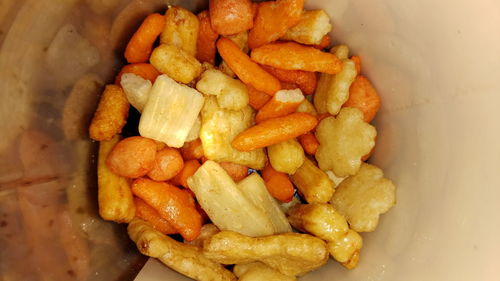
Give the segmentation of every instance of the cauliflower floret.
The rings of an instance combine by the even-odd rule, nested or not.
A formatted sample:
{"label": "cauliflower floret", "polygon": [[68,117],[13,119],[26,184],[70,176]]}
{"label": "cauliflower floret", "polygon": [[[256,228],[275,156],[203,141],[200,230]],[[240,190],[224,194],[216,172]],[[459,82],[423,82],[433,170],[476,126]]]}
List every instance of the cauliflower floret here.
{"label": "cauliflower floret", "polygon": [[371,125],[363,121],[363,114],[359,109],[353,108],[343,108],[340,112],[337,117],[329,117],[322,120],[319,124],[316,130],[316,136],[320,144],[315,156],[318,162],[319,166],[322,170],[332,170],[338,178],[356,174],[362,162],[361,159],[364,155],[368,154],[375,145],[376,129]]}
{"label": "cauliflower floret", "polygon": [[351,228],[356,231],[361,232],[369,232],[374,231],[378,223],[380,215],[386,213],[395,203],[395,186],[390,180],[383,177],[383,171],[375,166],[363,163],[357,174],[346,179],[339,185],[335,192],[331,202],[337,211],[345,216]]}
{"label": "cauliflower floret", "polygon": [[349,269],[355,267],[359,259],[359,252],[363,244],[361,236],[356,232],[350,229],[345,218],[335,210],[333,206],[327,203],[315,204],[298,204],[291,208],[288,213],[289,215],[288,219],[293,226],[301,231],[308,232],[328,242],[328,249],[333,258]]}
{"label": "cauliflower floret", "polygon": [[233,148],[231,144],[236,135],[251,126],[254,119],[254,112],[250,106],[246,106],[242,109],[237,111],[223,109],[219,105],[215,96],[207,96],[202,112],[201,111],[202,123],[200,133],[200,138],[202,142],[204,153],[208,159],[220,162],[230,162],[242,165],[247,166],[253,169],[262,169],[266,161],[266,156],[263,149],[258,149],[247,152],[241,152]]}

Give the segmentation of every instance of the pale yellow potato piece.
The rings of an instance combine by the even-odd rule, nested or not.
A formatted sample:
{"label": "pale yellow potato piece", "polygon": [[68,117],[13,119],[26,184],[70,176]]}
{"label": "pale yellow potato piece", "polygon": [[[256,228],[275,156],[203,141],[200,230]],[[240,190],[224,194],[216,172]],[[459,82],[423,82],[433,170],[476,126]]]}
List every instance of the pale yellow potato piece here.
{"label": "pale yellow potato piece", "polygon": [[350,230],[346,220],[342,215],[335,211],[334,207],[326,202],[321,204],[298,204],[291,208],[288,213],[288,218],[292,226],[302,231],[310,233],[324,240],[328,241],[328,246],[330,253],[334,259],[343,264],[348,263],[351,268],[356,267],[356,263],[359,258],[359,252],[363,244],[361,236],[357,232]]}
{"label": "pale yellow potato piece", "polygon": [[338,177],[330,170],[325,171],[325,172],[330,179],[333,183],[335,189],[346,177]]}
{"label": "pale yellow potato piece", "polygon": [[299,276],[316,269],[320,267],[326,263],[329,255],[324,241],[320,239],[307,234],[289,233],[274,235],[265,237],[253,238],[229,231],[222,231],[205,241],[203,249],[205,256],[212,260],[225,264],[242,264],[259,261],[284,274],[290,276]]}
{"label": "pale yellow potato piece", "polygon": [[324,10],[311,10],[309,11],[304,11],[298,24],[288,30],[282,38],[282,39],[295,41],[299,43],[310,45],[321,44],[322,38],[332,30],[332,26],[330,23],[330,18]]}
{"label": "pale yellow potato piece", "polygon": [[296,111],[297,112],[302,112],[310,114],[314,116],[318,115],[317,114],[317,112],[314,106],[309,100],[305,99],[304,99],[299,106]]}
{"label": "pale yellow potato piece", "polygon": [[259,236],[272,235],[275,231],[272,221],[262,209],[258,207],[238,188],[236,184],[223,168],[216,162],[208,160],[197,170],[195,174],[188,179],[189,188],[194,192],[199,203],[215,225],[222,230],[229,230],[255,237]]}
{"label": "pale yellow potato piece", "polygon": [[305,157],[303,149],[299,142],[295,138],[290,140],[286,141],[269,146],[267,149],[269,159],[272,166],[277,171],[289,174],[294,174],[297,170],[304,162]]}
{"label": "pale yellow potato piece", "polygon": [[126,223],[132,220],[135,215],[135,207],[131,190],[127,179],[111,172],[106,164],[106,158],[116,144],[120,141],[120,136],[116,135],[110,141],[101,141],[99,146],[98,163],[97,173],[98,181],[98,196],[99,214],[103,219],[113,221],[120,223]]}
{"label": "pale yellow potato piece", "polygon": [[130,104],[141,113],[149,97],[149,93],[152,87],[152,82],[132,73],[126,73],[122,75],[120,83],[122,88],[125,93]]}
{"label": "pale yellow potato piece", "polygon": [[209,69],[202,74],[200,79],[196,85],[197,90],[207,95],[216,95],[219,106],[225,109],[235,110],[239,110],[248,105],[249,99],[246,86],[240,80],[234,79],[220,71],[215,69]]}
{"label": "pale yellow potato piece", "polygon": [[272,222],[274,229],[274,234],[292,232],[292,229],[284,213],[281,209],[278,203],[267,190],[264,180],[257,173],[253,173],[240,181],[237,185],[240,190],[254,205],[262,210]]}
{"label": "pale yellow potato piece", "polygon": [[370,232],[375,230],[379,220],[379,216],[387,212],[396,203],[395,194],[395,185],[388,179],[384,178],[383,171],[374,165],[363,163],[360,168],[357,174],[346,179],[339,185],[332,199],[332,204],[338,212],[345,216],[351,228],[356,231],[361,232]]}
{"label": "pale yellow potato piece", "polygon": [[241,152],[233,148],[231,143],[238,134],[252,125],[254,118],[254,111],[250,106],[246,106],[242,109],[237,111],[223,109],[219,106],[215,96],[207,96],[201,115],[202,119],[202,123],[200,135],[205,155],[208,159],[220,162],[230,162],[242,165],[259,170],[264,167],[266,160],[266,156],[263,149],[258,149],[248,152]]}
{"label": "pale yellow potato piece", "polygon": [[167,44],[161,44],[153,50],[150,59],[151,64],[159,71],[167,75],[176,81],[182,83],[187,84],[196,78],[201,74],[202,68],[201,63],[193,56],[181,49],[173,45]]}
{"label": "pale yellow potato piece", "polygon": [[234,274],[226,269],[220,264],[209,259],[204,256],[201,248],[176,241],[173,239],[157,231],[146,222],[136,218],[129,223],[127,230],[130,237],[136,244],[140,252],[147,256],[157,258],[168,267],[192,279],[202,281],[234,281],[237,279]]}
{"label": "pale yellow potato piece", "polygon": [[244,31],[237,34],[232,35],[224,36],[234,42],[244,53],[248,53],[249,52],[248,41],[248,31]]}
{"label": "pale yellow potato piece", "polygon": [[331,199],[334,192],[334,187],[332,182],[326,174],[326,173],[317,167],[312,161],[305,157],[303,164],[290,178],[300,193],[308,203],[326,203]]}
{"label": "pale yellow potato piece", "polygon": [[298,280],[293,276],[289,276],[285,275],[274,269],[260,262],[254,262],[247,264],[239,264],[234,266],[233,273],[237,276],[239,281],[264,281],[262,280],[269,281],[293,281]]}
{"label": "pale yellow potato piece", "polygon": [[206,224],[201,227],[200,234],[197,238],[191,241],[188,241],[184,240],[184,243],[195,246],[199,247],[203,247],[203,244],[205,240],[221,231],[219,229],[216,225],[215,225],[211,223],[210,224]]}
{"label": "pale yellow potato piece", "polygon": [[185,85],[176,82],[166,75],[160,75],[157,78],[149,94],[149,97],[143,110],[139,124],[139,131],[142,136],[158,141],[166,143],[168,146],[178,148],[183,146],[191,130],[195,124],[204,103],[204,96],[194,89]]}
{"label": "pale yellow potato piece", "polygon": [[199,29],[199,21],[196,15],[189,11],[179,6],[172,6],[167,11],[165,15],[165,27],[160,37],[160,43],[173,45],[183,50],[191,56],[196,56],[197,46],[197,41]]}
{"label": "pale yellow potato piece", "polygon": [[349,90],[352,83],[357,75],[355,64],[352,60],[348,59],[349,49],[344,45],[332,47],[331,52],[333,53],[342,60],[342,70],[338,73],[334,75],[330,74],[322,73],[318,82],[314,97],[314,104],[319,114],[328,113],[333,115],[337,115],[343,104],[349,99]]}
{"label": "pale yellow potato piece", "polygon": [[337,177],[343,177],[356,174],[362,162],[361,159],[364,155],[368,154],[375,145],[375,138],[377,134],[375,127],[367,123],[363,119],[363,114],[359,109],[346,107],[342,109],[336,117],[329,117],[322,120],[316,128],[316,137],[319,141],[320,145],[315,155],[319,165],[322,170],[332,170]]}
{"label": "pale yellow potato piece", "polygon": [[195,140],[199,138],[199,134],[201,127],[201,118],[202,117],[198,116],[195,121],[195,122],[192,127],[187,136],[185,142],[190,142]]}

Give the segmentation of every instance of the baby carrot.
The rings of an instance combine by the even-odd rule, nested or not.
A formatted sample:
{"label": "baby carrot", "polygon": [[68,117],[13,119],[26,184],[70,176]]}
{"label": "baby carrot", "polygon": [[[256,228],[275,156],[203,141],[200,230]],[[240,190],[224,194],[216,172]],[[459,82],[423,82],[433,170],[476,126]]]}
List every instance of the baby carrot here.
{"label": "baby carrot", "polygon": [[182,156],[184,160],[192,160],[199,159],[204,156],[204,153],[201,141],[199,138],[195,140],[190,142],[186,142],[182,148],[180,149]]}
{"label": "baby carrot", "polygon": [[156,159],[155,157],[153,168],[149,171],[147,175],[152,179],[156,181],[165,181],[169,180],[178,174],[182,169],[184,165],[183,159],[179,151],[174,148],[166,147],[156,153]]}
{"label": "baby carrot", "polygon": [[161,73],[149,63],[134,63],[132,64],[128,64],[122,67],[122,68],[118,74],[115,79],[115,83],[116,85],[120,85],[122,75],[126,73],[132,73],[137,75],[154,83],[156,79]]}
{"label": "baby carrot", "polygon": [[298,140],[302,146],[305,152],[310,155],[315,155],[319,146],[319,143],[314,134],[310,133],[305,134],[298,137]]}
{"label": "baby carrot", "polygon": [[350,60],[354,61],[355,65],[356,71],[358,74],[361,73],[361,58],[358,56],[351,56]]}
{"label": "baby carrot", "polygon": [[144,178],[139,178],[134,181],[132,185],[132,190],[133,194],[142,199],[159,213],[161,217],[168,221],[182,236],[186,241],[192,241],[198,237],[202,224],[202,217],[196,209],[195,202],[192,196],[188,193],[172,185],[165,182],[156,182],[152,180]]}
{"label": "baby carrot", "polygon": [[347,101],[343,104],[343,107],[354,107],[359,109],[364,113],[364,122],[371,122],[375,116],[378,111],[380,107],[381,102],[380,97],[375,89],[367,78],[359,74],[355,79],[350,88],[349,93],[349,97]]}
{"label": "baby carrot", "polygon": [[281,88],[286,90],[290,90],[299,88],[295,83],[285,82],[281,82],[280,85],[281,83]]}
{"label": "baby carrot", "polygon": [[305,113],[297,112],[286,116],[270,119],[262,122],[240,133],[232,142],[232,146],[239,151],[250,151],[256,149],[261,148],[297,137],[315,128],[318,122],[315,116]]}
{"label": "baby carrot", "polygon": [[248,44],[251,49],[259,47],[266,44],[277,40],[285,35],[286,31],[300,21],[304,5],[304,0],[279,0],[275,1],[271,1],[263,2],[258,5],[256,15],[255,14],[254,26],[249,33]]}
{"label": "baby carrot", "polygon": [[249,104],[256,110],[258,110],[268,102],[271,98],[271,96],[254,88],[254,87],[250,85],[246,85],[247,87],[249,99]]}
{"label": "baby carrot", "polygon": [[190,188],[189,187],[187,183],[187,179],[193,175],[198,169],[201,165],[200,164],[197,160],[189,160],[184,163],[184,167],[171,181],[174,185],[178,185],[182,186],[186,188]]}
{"label": "baby carrot", "polygon": [[294,192],[294,188],[287,174],[276,171],[268,162],[262,171],[262,176],[265,182],[267,188],[269,192],[273,197],[282,202],[290,202],[293,198]]}
{"label": "baby carrot", "polygon": [[157,153],[156,148],[156,144],[153,140],[139,136],[134,136],[132,137],[126,138],[117,143],[109,154],[106,160],[106,164],[111,171],[116,174],[124,177],[133,178],[137,178],[146,175],[154,166],[155,158]]}
{"label": "baby carrot", "polygon": [[288,70],[276,68],[269,66],[262,65],[262,68],[283,82],[293,83],[297,85],[302,91],[305,95],[313,94],[316,88],[317,80],[316,73],[307,71],[295,70]]}
{"label": "baby carrot", "polygon": [[153,13],[146,17],[146,18],[138,29],[134,34],[128,44],[125,51],[125,57],[129,63],[136,63],[147,62],[149,58],[152,51],[152,47],[156,39],[162,32],[164,28],[165,24],[165,17],[157,13]]}
{"label": "baby carrot", "polygon": [[341,70],[342,66],[341,60],[338,59],[334,54],[321,51],[315,48],[302,45],[292,42],[285,42],[283,43],[271,43],[255,49],[251,53],[251,57],[256,63],[272,66],[278,68],[292,70],[301,70],[314,72],[314,71],[331,74],[336,74]]}
{"label": "baby carrot", "polygon": [[280,90],[273,96],[269,102],[268,102],[257,112],[255,120],[256,124],[269,119],[287,115],[291,113],[295,112],[298,107],[304,99],[302,92],[298,88],[293,90]]}
{"label": "baby carrot", "polygon": [[234,163],[230,162],[218,162],[218,163],[228,174],[235,182],[237,182],[245,178],[248,174],[248,167]]}
{"label": "baby carrot", "polygon": [[253,27],[253,9],[251,0],[209,0],[209,9],[212,28],[222,35],[231,35],[246,31]]}
{"label": "baby carrot", "polygon": [[136,216],[141,219],[148,222],[157,230],[165,234],[173,234],[177,233],[176,229],[166,220],[162,218],[156,210],[141,199],[135,196],[134,202],[136,209]]}
{"label": "baby carrot", "polygon": [[212,64],[215,64],[216,44],[217,39],[220,35],[212,28],[209,14],[207,10],[204,10],[197,15],[199,22],[199,29],[197,41],[197,47],[196,58],[201,62],[208,62]]}
{"label": "baby carrot", "polygon": [[280,89],[280,81],[264,70],[256,63],[251,60],[234,42],[227,38],[220,38],[217,42],[217,47],[220,54],[224,60],[235,73],[242,82],[249,84],[257,89],[270,95],[272,95]]}

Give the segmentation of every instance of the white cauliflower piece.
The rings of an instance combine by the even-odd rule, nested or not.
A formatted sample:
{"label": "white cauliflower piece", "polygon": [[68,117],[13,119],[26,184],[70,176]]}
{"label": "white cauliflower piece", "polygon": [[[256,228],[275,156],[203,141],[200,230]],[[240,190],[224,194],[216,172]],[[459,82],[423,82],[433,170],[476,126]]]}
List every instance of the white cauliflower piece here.
{"label": "white cauliflower piece", "polygon": [[343,108],[336,117],[329,117],[322,120],[317,127],[316,132],[316,136],[320,144],[315,156],[321,169],[325,171],[332,170],[338,178],[356,174],[362,162],[361,160],[364,155],[368,154],[375,145],[376,129],[371,125],[367,123],[363,120],[363,114],[358,108]]}
{"label": "white cauliflower piece", "polygon": [[391,181],[383,176],[383,171],[377,167],[369,164],[363,163],[357,174],[346,179],[339,185],[334,194],[331,202],[337,211],[341,214],[345,216],[351,228],[356,231],[361,232],[369,232],[374,231],[378,223],[380,215],[386,213],[391,207],[395,205],[395,186]]}

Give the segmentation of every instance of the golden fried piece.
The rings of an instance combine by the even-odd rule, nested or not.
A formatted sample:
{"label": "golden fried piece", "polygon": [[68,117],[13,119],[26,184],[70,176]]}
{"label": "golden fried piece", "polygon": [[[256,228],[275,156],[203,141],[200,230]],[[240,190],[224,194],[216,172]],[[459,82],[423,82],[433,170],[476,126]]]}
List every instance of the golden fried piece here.
{"label": "golden fried piece", "polygon": [[295,139],[292,139],[268,146],[267,149],[269,160],[273,168],[278,171],[283,173],[292,174],[296,173],[297,169],[303,165],[305,157],[304,151],[302,147],[299,142]]}
{"label": "golden fried piece", "polygon": [[171,44],[183,50],[191,56],[196,56],[199,25],[199,21],[196,15],[191,12],[190,11],[178,6],[172,6],[167,11],[165,15],[165,27],[160,37],[160,44]]}
{"label": "golden fried piece", "polygon": [[184,241],[184,243],[195,246],[199,247],[203,247],[203,244],[205,240],[214,235],[220,232],[219,228],[216,225],[212,224],[207,224],[203,225],[200,231],[200,235],[194,240],[190,241]]}
{"label": "golden fried piece", "polygon": [[395,186],[390,180],[384,177],[382,170],[375,166],[369,164],[363,163],[356,175],[349,177],[340,183],[331,201],[336,210],[340,213],[345,216],[351,228],[356,231],[361,232],[369,232],[374,231],[378,223],[380,215],[385,213],[396,203],[395,194]]}
{"label": "golden fried piece", "polygon": [[247,264],[239,264],[234,267],[233,272],[237,276],[239,281],[263,281],[261,280],[270,281],[295,281],[297,280],[295,276],[289,276],[285,275],[274,269],[260,262],[255,262]]}
{"label": "golden fried piece", "polygon": [[325,203],[323,204],[298,204],[291,208],[288,213],[290,223],[296,228],[304,232],[308,232],[324,240],[328,241],[328,248],[333,258],[349,268],[354,268],[359,260],[359,252],[363,244],[361,236],[357,232],[350,230],[346,220],[342,215],[335,211],[334,207],[329,204]]}
{"label": "golden fried piece", "polygon": [[328,259],[328,253],[325,242],[320,239],[307,234],[291,233],[281,234],[264,237],[254,238],[230,231],[223,231],[204,241],[203,251],[206,257],[217,262],[224,264],[241,264],[259,261],[284,274],[290,276],[299,276],[318,268],[326,263]]}
{"label": "golden fried piece", "polygon": [[340,113],[335,117],[329,117],[322,120],[316,128],[316,136],[320,145],[315,155],[319,166],[323,171],[332,170],[337,177],[343,177],[356,174],[362,162],[362,157],[370,152],[374,146],[377,133],[375,127],[365,122],[363,113],[359,109],[347,107],[341,109]]}
{"label": "golden fried piece", "polygon": [[221,108],[232,110],[240,110],[249,104],[249,98],[246,86],[240,80],[232,78],[219,70],[213,69],[209,69],[204,72],[196,85],[197,90],[206,95],[216,95],[218,103]]}
{"label": "golden fried piece", "polygon": [[291,40],[295,41],[299,43],[311,45],[320,44],[323,37],[327,34],[332,30],[332,26],[330,23],[330,18],[324,10],[310,10],[302,13],[301,18],[298,24],[288,30],[282,39],[287,40]]}
{"label": "golden fried piece", "polygon": [[116,135],[114,138],[108,141],[101,141],[99,146],[98,163],[97,173],[98,179],[98,202],[100,215],[103,219],[123,223],[128,222],[134,218],[135,214],[135,206],[134,206],[132,193],[128,182],[126,178],[117,175],[110,171],[106,164],[106,158],[116,144],[120,141],[120,136]]}
{"label": "golden fried piece", "polygon": [[107,85],[100,99],[99,104],[90,125],[89,130],[90,139],[91,138],[98,141],[108,140],[112,139],[115,135],[120,133],[127,120],[130,105],[124,92],[121,87],[114,85]]}
{"label": "golden fried piece", "polygon": [[177,46],[169,44],[161,44],[153,50],[150,59],[150,63],[159,71],[166,74],[177,82],[187,84],[200,75],[202,71],[202,67],[200,62],[196,58]]}
{"label": "golden fried piece", "polygon": [[334,187],[332,182],[326,174],[326,173],[317,167],[312,161],[307,158],[305,158],[304,162],[295,173],[290,177],[292,181],[299,191],[303,196],[308,203],[324,203],[328,202],[331,198],[334,192]]}
{"label": "golden fried piece", "polygon": [[305,99],[304,99],[297,109],[296,112],[301,112],[308,113],[314,116],[318,116],[316,115],[318,114],[314,106],[309,100]]}
{"label": "golden fried piece", "polygon": [[234,42],[244,53],[248,53],[249,52],[248,41],[248,31],[244,31],[233,35],[224,36]]}
{"label": "golden fried piece", "polygon": [[194,246],[178,242],[167,236],[157,231],[147,223],[137,218],[130,222],[128,226],[128,233],[130,237],[136,244],[140,252],[147,256],[158,258],[166,265],[172,269],[193,279],[201,281],[219,281],[236,280],[235,276],[221,265],[206,258],[203,254],[201,248]]}
{"label": "golden fried piece", "polygon": [[247,152],[241,152],[232,147],[231,143],[238,134],[251,126],[254,119],[254,112],[250,106],[246,106],[242,109],[237,111],[224,109],[220,107],[215,96],[206,96],[204,107],[201,112],[202,120],[202,124],[200,134],[200,138],[202,142],[205,155],[208,159],[220,162],[230,162],[246,166],[255,169],[262,169],[266,161],[266,156],[263,149],[258,149]]}

